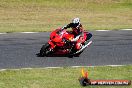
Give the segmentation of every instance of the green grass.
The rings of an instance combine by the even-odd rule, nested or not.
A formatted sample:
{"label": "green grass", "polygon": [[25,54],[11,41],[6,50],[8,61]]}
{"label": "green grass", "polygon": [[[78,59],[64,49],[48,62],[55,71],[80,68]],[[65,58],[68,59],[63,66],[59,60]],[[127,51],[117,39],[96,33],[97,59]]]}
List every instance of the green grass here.
{"label": "green grass", "polygon": [[40,31],[38,32],[45,31],[51,31],[56,28],[61,27],[71,22],[71,19],[75,17],[79,17],[86,30],[108,29],[117,29],[132,28],[132,0],[0,0],[0,32],[11,32],[30,31]]}
{"label": "green grass", "polygon": [[0,0],[0,32],[11,32],[30,31],[40,31],[38,32],[47,31],[51,31],[55,29],[56,28],[61,27],[71,22],[71,19],[75,17],[79,17],[86,30],[109,29],[109,30],[113,29],[116,30],[126,28],[132,28],[132,0]]}
{"label": "green grass", "polygon": [[[63,68],[45,69],[31,69],[25,70],[27,69],[15,70],[11,70],[1,71],[0,74],[0,88],[83,88],[79,83],[78,79],[81,75],[81,68],[77,68],[63,67]],[[132,80],[132,65],[127,65],[129,66],[117,67],[111,67],[107,66],[103,67],[85,67],[84,70],[88,72],[89,76],[89,78],[94,80],[99,79],[119,79]],[[89,86],[85,88],[132,88],[132,85],[128,86]]]}

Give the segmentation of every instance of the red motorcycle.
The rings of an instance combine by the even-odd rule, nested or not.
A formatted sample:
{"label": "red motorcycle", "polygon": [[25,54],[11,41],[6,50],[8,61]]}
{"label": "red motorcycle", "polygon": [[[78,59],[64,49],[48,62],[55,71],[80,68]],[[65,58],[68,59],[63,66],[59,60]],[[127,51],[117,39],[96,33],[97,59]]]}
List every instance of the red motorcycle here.
{"label": "red motorcycle", "polygon": [[[78,56],[83,52],[85,48],[89,46],[92,42],[93,41],[88,41],[92,36],[92,34],[88,32],[83,32],[83,37],[79,35],[74,38],[75,37],[72,33],[71,31],[66,31],[66,29],[63,29],[63,30],[60,28],[57,29],[52,32],[51,32],[49,41],[43,45],[41,49],[39,54],[36,55],[41,56],[55,56],[53,55],[59,56],[57,55],[62,56],[70,56],[68,57]],[[76,47],[78,47],[77,45],[81,46],[81,48],[80,49],[76,51],[77,50],[72,50]],[[80,42],[81,40],[81,44]]]}

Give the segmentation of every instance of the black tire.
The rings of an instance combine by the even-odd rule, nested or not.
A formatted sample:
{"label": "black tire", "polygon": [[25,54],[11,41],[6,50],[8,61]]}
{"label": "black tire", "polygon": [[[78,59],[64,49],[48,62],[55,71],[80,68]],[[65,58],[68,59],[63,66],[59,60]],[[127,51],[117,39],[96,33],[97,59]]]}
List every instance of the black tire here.
{"label": "black tire", "polygon": [[92,36],[92,34],[91,33],[87,34],[87,36],[86,41],[90,39]]}
{"label": "black tire", "polygon": [[75,57],[79,57],[80,55],[83,51],[81,51],[81,52],[74,55]]}
{"label": "black tire", "polygon": [[68,58],[73,58],[75,56],[73,55],[68,55]]}
{"label": "black tire", "polygon": [[76,54],[69,54],[69,56],[67,57],[71,58],[75,57],[79,57],[80,55],[83,51],[80,52]]}
{"label": "black tire", "polygon": [[40,55],[42,56],[46,56],[50,54],[49,47],[51,46],[47,43],[45,43],[42,47],[40,51]]}

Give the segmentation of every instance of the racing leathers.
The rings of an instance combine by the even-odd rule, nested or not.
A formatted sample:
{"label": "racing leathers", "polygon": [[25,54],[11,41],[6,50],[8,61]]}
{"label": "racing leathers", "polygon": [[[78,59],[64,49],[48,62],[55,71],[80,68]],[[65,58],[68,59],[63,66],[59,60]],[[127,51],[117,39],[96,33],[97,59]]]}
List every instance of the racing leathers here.
{"label": "racing leathers", "polygon": [[[81,24],[80,23],[78,24],[71,23],[67,25],[62,28],[63,29],[72,28],[72,34],[74,35],[74,39],[71,39],[74,40],[75,44],[75,46],[72,50],[71,52],[79,50],[81,47],[81,45],[83,37],[83,28]],[[69,41],[72,42],[71,40]]]}

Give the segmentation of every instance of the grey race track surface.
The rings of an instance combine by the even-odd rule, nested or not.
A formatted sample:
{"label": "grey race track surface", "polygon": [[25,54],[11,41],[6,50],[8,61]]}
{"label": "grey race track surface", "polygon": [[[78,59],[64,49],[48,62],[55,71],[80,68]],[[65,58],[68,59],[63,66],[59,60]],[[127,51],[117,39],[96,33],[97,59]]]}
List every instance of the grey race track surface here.
{"label": "grey race track surface", "polygon": [[123,31],[106,31],[102,32],[98,31],[91,31],[92,35],[93,33],[93,38],[91,39],[93,42],[93,44],[82,53],[80,57],[69,58],[67,57],[36,57],[36,55],[34,54],[38,53],[42,45],[47,42],[50,33],[47,32],[43,33],[28,34],[18,33],[1,34],[0,37],[0,69],[11,68],[28,68],[32,67],[33,68],[50,67],[54,67],[71,66],[88,66],[107,65],[123,65],[132,64],[132,31],[125,31],[121,30]]}

